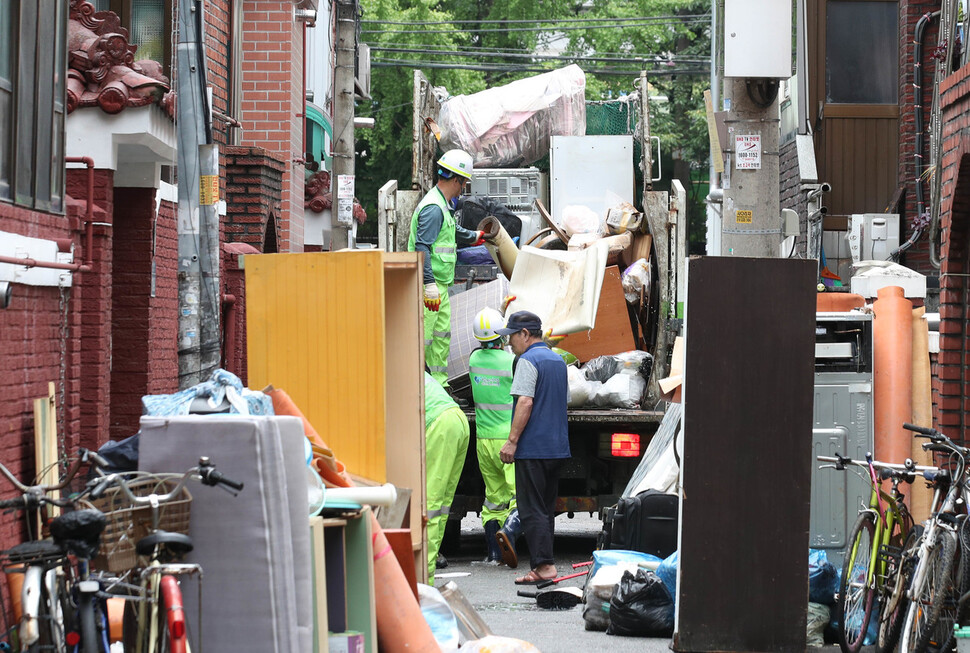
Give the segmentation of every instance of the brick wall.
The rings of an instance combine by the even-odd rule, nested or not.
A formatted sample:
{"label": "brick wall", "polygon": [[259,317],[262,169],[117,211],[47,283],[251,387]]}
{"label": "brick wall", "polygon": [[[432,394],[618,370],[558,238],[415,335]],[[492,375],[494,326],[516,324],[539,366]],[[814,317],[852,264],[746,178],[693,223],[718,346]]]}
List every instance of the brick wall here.
{"label": "brick wall", "polygon": [[245,3],[243,23],[242,104],[240,120],[244,124],[240,144],[261,147],[283,163],[280,230],[279,239],[281,252],[303,252],[304,234],[303,208],[304,188],[304,167],[295,161],[303,158],[303,60],[304,26],[293,19],[293,5],[275,0],[258,0]]}
{"label": "brick wall", "polygon": [[248,370],[246,354],[245,281],[244,270],[240,268],[240,260],[242,256],[261,253],[255,247],[244,243],[224,243],[221,248],[222,252],[221,275],[224,294],[234,297],[232,302],[224,302],[223,323],[223,335],[224,349],[223,368],[237,375],[248,387]]}
{"label": "brick wall", "polygon": [[[114,228],[113,259],[111,373],[110,438],[116,440],[130,436],[138,430],[142,396],[146,394],[170,393],[178,390],[177,331],[177,274],[176,264],[177,242],[174,205],[166,201],[155,220],[155,190],[151,188],[117,188],[114,195],[117,212]],[[152,290],[153,262],[155,270],[155,291]]]}
{"label": "brick wall", "polygon": [[261,148],[255,147],[226,147],[226,192],[227,214],[223,222],[224,242],[237,242],[252,245],[257,251],[268,252],[286,251],[278,241],[282,211],[282,191],[285,163]]}
{"label": "brick wall", "polygon": [[[229,0],[210,0],[206,5],[205,41],[207,61],[207,82],[212,88],[212,108],[223,114],[229,114],[228,105],[229,101],[230,57],[229,46],[231,38],[231,12]],[[223,145],[228,143],[228,126],[219,120],[213,120],[213,137],[218,144]]]}
{"label": "brick wall", "polygon": [[795,210],[799,217],[799,234],[796,239],[795,253],[804,255],[807,250],[807,204],[804,193],[799,192],[800,182],[801,182],[796,141],[792,140],[780,146],[780,207]]}
{"label": "brick wall", "polygon": [[[898,148],[899,163],[898,170],[898,185],[905,189],[904,201],[901,211],[901,241],[909,238],[912,233],[912,221],[917,216],[915,145],[916,132],[914,107],[916,102],[915,89],[914,43],[918,21],[925,14],[939,9],[939,0],[900,0],[899,5],[899,107],[900,111],[899,126],[900,132]],[[922,72],[923,140],[923,158],[928,162],[929,150],[928,130],[936,60],[931,56],[937,45],[939,17],[930,20],[923,33],[922,46]],[[905,265],[923,274],[935,275],[935,271],[929,263],[928,240],[925,234],[906,252],[903,261]],[[930,196],[929,183],[923,182],[924,206],[929,208]]]}
{"label": "brick wall", "polygon": [[935,416],[936,425],[952,437],[968,441],[968,414],[970,410],[968,377],[970,338],[968,304],[970,292],[970,262],[968,256],[970,201],[970,67],[964,67],[945,79],[940,87],[943,116],[943,147],[940,236],[941,245],[940,252],[940,353],[934,370],[933,389],[936,405]]}

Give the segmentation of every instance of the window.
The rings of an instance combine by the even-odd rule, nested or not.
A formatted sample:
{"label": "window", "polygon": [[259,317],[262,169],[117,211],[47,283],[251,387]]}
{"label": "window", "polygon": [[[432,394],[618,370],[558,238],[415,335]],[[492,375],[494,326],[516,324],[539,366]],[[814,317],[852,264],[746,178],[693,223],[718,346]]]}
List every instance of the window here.
{"label": "window", "polygon": [[87,0],[99,11],[112,11],[118,15],[122,26],[129,30],[129,43],[137,46],[135,60],[150,59],[162,64],[165,74],[171,77],[170,68],[172,52],[169,36],[172,32],[171,26],[172,0]]}
{"label": "window", "polygon": [[829,0],[827,7],[826,24],[826,102],[856,104],[897,104],[898,90],[898,38],[897,21],[898,7],[895,2],[877,1]]}
{"label": "window", "polygon": [[0,3],[0,150],[0,199],[12,200],[17,204],[45,211],[63,211],[65,82],[66,68],[65,44],[66,38],[67,0],[55,0],[50,3]]}

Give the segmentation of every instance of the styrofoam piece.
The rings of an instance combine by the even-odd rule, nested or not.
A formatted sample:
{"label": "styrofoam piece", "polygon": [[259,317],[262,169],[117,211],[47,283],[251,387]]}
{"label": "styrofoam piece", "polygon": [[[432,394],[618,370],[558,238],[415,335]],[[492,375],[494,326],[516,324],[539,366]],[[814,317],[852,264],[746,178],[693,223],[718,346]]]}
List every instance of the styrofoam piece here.
{"label": "styrofoam piece", "polygon": [[926,298],[926,280],[925,276],[908,268],[888,261],[862,261],[852,266],[857,270],[851,279],[851,292],[861,295],[866,298],[875,298],[880,288],[891,286],[899,286],[903,288],[904,296],[908,298]]}

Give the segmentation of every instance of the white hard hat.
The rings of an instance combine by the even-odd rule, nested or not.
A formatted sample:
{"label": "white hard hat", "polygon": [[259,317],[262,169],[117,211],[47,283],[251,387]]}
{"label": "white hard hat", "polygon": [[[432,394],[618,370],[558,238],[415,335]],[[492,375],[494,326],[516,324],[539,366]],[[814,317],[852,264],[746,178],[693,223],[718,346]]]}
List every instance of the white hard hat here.
{"label": "white hard hat", "polygon": [[484,308],[474,317],[473,334],[476,339],[481,342],[489,342],[501,337],[495,330],[505,327],[505,320],[500,312],[492,308]]}
{"label": "white hard hat", "polygon": [[471,179],[473,171],[473,160],[471,155],[464,151],[459,149],[453,149],[444,153],[441,158],[437,161],[437,165],[444,169],[463,177]]}

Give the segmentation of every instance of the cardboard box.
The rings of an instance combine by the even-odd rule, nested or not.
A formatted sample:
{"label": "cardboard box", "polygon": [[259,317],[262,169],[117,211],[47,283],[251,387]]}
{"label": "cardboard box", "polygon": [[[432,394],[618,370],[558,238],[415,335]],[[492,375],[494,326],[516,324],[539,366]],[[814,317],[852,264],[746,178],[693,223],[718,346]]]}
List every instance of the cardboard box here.
{"label": "cardboard box", "polygon": [[329,653],[364,653],[365,649],[364,642],[364,634],[354,631],[348,631],[341,633],[329,633]]}

